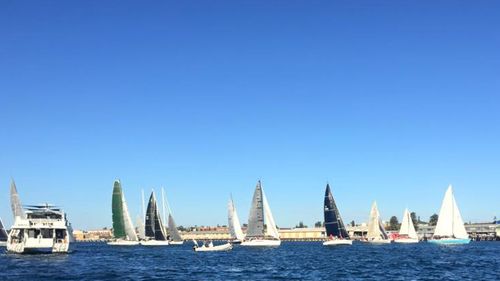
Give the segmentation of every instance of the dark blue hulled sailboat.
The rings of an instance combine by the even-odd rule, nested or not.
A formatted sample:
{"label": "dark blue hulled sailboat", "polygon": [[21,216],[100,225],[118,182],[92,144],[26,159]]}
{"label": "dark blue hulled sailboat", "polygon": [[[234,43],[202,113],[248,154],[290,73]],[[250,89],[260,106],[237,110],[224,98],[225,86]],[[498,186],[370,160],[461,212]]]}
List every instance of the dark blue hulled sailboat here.
{"label": "dark blue hulled sailboat", "polygon": [[324,203],[324,218],[326,233],[328,240],[322,244],[326,246],[343,245],[352,245],[352,240],[350,240],[347,231],[343,222],[340,216],[339,212],[332,194],[330,188],[329,184],[327,184],[325,192]]}

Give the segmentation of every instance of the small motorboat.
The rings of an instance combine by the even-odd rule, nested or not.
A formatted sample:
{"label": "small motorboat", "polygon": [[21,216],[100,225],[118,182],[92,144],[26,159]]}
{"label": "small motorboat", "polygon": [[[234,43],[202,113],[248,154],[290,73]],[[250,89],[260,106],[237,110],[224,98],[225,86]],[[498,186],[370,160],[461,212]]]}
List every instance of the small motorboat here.
{"label": "small motorboat", "polygon": [[212,241],[211,241],[208,243],[204,243],[200,246],[199,246],[197,241],[195,240],[193,240],[194,246],[193,245],[193,250],[196,252],[200,252],[219,251],[228,251],[232,249],[233,247],[231,243],[228,243],[220,245],[213,245]]}

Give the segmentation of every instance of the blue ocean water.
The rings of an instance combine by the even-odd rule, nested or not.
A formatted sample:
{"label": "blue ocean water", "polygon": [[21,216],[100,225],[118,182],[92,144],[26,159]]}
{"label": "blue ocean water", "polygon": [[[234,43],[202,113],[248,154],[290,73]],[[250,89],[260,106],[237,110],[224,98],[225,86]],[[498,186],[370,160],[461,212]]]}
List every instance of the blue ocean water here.
{"label": "blue ocean water", "polygon": [[70,254],[32,255],[0,254],[0,280],[383,280],[500,280],[500,242],[474,242],[468,245],[454,246],[441,246],[424,243],[409,245],[390,244],[386,245],[369,245],[355,242],[352,246],[340,247],[324,247],[318,242],[283,242],[281,247],[273,249],[253,249],[236,246],[232,252],[193,252],[191,243],[181,246],[155,247],[114,247],[101,243],[74,243]]}

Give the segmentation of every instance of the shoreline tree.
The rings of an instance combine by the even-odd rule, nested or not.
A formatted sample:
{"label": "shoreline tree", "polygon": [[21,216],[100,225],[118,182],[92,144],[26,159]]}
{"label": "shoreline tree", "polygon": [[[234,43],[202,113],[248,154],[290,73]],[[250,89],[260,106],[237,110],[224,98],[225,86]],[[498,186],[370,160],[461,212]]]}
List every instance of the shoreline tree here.
{"label": "shoreline tree", "polygon": [[431,226],[435,226],[437,223],[439,217],[438,215],[434,213],[429,219],[429,225]]}
{"label": "shoreline tree", "polygon": [[389,224],[389,230],[398,230],[400,226],[399,222],[396,216],[392,216],[390,219]]}

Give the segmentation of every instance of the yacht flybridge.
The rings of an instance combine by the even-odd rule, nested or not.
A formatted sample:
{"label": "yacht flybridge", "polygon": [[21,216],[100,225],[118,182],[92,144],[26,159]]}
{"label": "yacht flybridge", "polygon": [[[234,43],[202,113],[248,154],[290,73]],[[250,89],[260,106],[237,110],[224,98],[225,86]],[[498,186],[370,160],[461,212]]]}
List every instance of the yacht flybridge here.
{"label": "yacht flybridge", "polygon": [[68,230],[69,223],[64,212],[59,208],[50,204],[30,205],[23,208],[18,195],[16,185],[12,180],[10,189],[11,205],[14,218],[14,224],[9,232],[6,245],[9,252],[18,253],[35,253],[39,252],[46,253],[64,253],[68,252],[71,239],[71,235]]}

